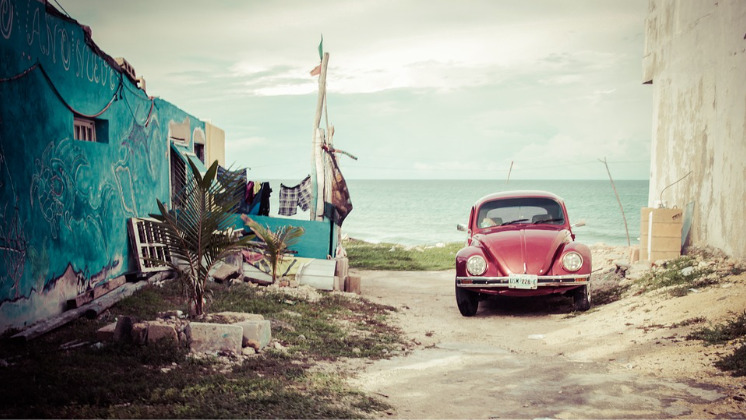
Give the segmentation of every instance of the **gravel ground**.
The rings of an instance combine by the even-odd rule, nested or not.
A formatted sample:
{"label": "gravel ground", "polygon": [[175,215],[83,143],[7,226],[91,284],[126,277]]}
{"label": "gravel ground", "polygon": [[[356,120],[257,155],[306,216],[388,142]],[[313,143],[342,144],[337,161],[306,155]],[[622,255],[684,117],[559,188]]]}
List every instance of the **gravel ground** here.
{"label": "gravel ground", "polygon": [[[350,379],[351,384],[388,402],[394,409],[379,416],[399,418],[746,418],[746,378],[736,378],[713,367],[713,362],[723,355],[732,353],[737,344],[706,347],[699,341],[685,340],[686,335],[695,329],[729,320],[746,310],[746,274],[724,277],[716,284],[674,299],[663,290],[628,296],[611,304],[596,306],[586,313],[573,314],[570,298],[515,299],[499,298],[481,302],[476,317],[463,318],[456,307],[453,287],[455,271],[431,272],[353,271],[362,278],[362,295],[372,301],[397,307],[395,320],[411,340],[412,349],[405,354],[372,363],[350,362],[348,369],[356,371]],[[627,257],[627,248],[593,246],[596,287],[607,287],[615,267],[614,262]],[[722,259],[704,262],[715,266],[724,263]],[[705,318],[705,322],[687,323],[694,318]]]}

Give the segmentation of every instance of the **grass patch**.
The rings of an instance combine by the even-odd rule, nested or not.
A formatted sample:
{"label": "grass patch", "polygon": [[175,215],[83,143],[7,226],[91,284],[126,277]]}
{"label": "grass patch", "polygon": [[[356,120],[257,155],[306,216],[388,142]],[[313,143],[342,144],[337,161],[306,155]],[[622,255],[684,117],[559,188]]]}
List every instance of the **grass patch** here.
{"label": "grass patch", "polygon": [[282,343],[286,351],[267,351],[231,366],[219,362],[217,358],[192,359],[185,348],[163,342],[144,346],[126,343],[96,343],[96,330],[124,314],[141,319],[153,319],[158,312],[183,308],[182,292],[178,283],[170,281],[161,288],[149,286],[119,303],[96,320],[82,318],[29,342],[3,341],[0,345],[0,358],[7,366],[0,367],[0,418],[362,418],[389,407],[384,403],[348,387],[338,374],[318,374],[309,369],[315,362],[346,357],[383,358],[405,346],[400,330],[385,323],[393,308],[334,294],[323,294],[319,302],[313,303],[246,285],[233,286],[210,284],[209,312],[234,311],[260,313],[272,322],[272,338]]}
{"label": "grass patch", "polygon": [[669,327],[673,329],[675,328],[679,328],[689,326],[696,324],[705,322],[707,320],[703,317],[693,317],[677,323],[674,323]]}
{"label": "grass patch", "polygon": [[[746,310],[737,317],[722,324],[699,329],[688,335],[687,339],[703,340],[708,345],[724,344],[737,339],[743,339],[746,335]],[[746,344],[742,343],[732,354],[722,358],[715,363],[716,367],[724,371],[731,371],[734,376],[746,376]]]}
{"label": "grass patch", "polygon": [[346,240],[344,245],[350,263],[350,267],[358,269],[371,270],[418,271],[435,271],[446,270],[455,268],[455,254],[465,245],[461,243],[449,243],[442,247],[427,247],[423,246],[411,247],[387,243],[374,244],[355,240]]}
{"label": "grass patch", "polygon": [[636,282],[641,288],[641,293],[646,291],[669,287],[669,295],[673,297],[686,296],[691,288],[704,287],[717,282],[707,275],[713,272],[711,268],[701,268],[697,267],[697,259],[691,256],[682,256],[666,263],[665,267],[651,271]]}
{"label": "grass patch", "polygon": [[737,317],[722,324],[709,327],[704,327],[695,331],[687,336],[687,339],[692,339],[701,340],[710,345],[717,344],[723,344],[735,339],[746,336],[746,311],[745,311]]}
{"label": "grass patch", "polygon": [[723,371],[730,371],[735,376],[746,376],[746,345],[743,345],[735,350],[733,354],[724,357],[715,363],[716,367]]}

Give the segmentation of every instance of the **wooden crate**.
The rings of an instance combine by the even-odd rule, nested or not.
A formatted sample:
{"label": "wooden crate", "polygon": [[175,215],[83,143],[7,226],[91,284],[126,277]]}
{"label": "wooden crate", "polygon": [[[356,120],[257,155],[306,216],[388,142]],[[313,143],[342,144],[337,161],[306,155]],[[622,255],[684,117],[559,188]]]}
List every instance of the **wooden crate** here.
{"label": "wooden crate", "polygon": [[640,260],[653,262],[659,260],[673,259],[681,255],[681,239],[683,220],[683,209],[652,208],[641,208],[640,247]]}

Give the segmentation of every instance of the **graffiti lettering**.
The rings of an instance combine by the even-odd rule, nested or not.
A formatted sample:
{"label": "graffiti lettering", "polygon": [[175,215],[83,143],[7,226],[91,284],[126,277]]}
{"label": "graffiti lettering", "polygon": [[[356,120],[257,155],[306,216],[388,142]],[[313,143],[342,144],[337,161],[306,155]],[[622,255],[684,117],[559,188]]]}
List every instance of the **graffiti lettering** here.
{"label": "graffiti lettering", "polygon": [[13,27],[13,14],[14,16],[13,3],[9,0],[2,0],[0,3],[0,31],[5,39],[9,39],[11,35]]}
{"label": "graffiti lettering", "polygon": [[59,30],[60,36],[60,57],[62,61],[63,68],[68,72],[70,65],[70,61],[71,47],[69,43],[68,38],[67,32],[64,28],[60,28]]}
{"label": "graffiti lettering", "polygon": [[98,81],[95,72],[97,65],[96,61],[92,54],[88,54],[86,49],[86,67],[87,77],[90,82]]}
{"label": "graffiti lettering", "polygon": [[76,69],[75,75],[81,77],[83,76],[83,48],[82,50],[80,46],[80,42],[79,40],[75,42],[75,55],[73,55],[77,58]]}
{"label": "graffiti lettering", "polygon": [[[37,8],[34,13],[32,25],[32,30],[30,34],[27,34],[27,41],[29,46],[32,46],[35,38],[37,34],[40,34],[39,24],[39,16],[40,12],[38,8]],[[39,46],[43,53],[43,46]]]}
{"label": "graffiti lettering", "polygon": [[[58,22],[54,16],[46,14],[43,8],[38,7],[28,10],[27,24],[25,28],[25,40],[29,48],[29,58],[39,57],[48,60],[55,65],[60,65],[66,71],[73,71],[76,77],[95,83],[113,90],[117,88],[115,69],[89,47],[81,28],[72,29],[65,26],[65,22]],[[13,28],[14,7],[10,0],[0,0],[0,30],[4,38],[9,39]],[[43,65],[49,64],[42,61]]]}

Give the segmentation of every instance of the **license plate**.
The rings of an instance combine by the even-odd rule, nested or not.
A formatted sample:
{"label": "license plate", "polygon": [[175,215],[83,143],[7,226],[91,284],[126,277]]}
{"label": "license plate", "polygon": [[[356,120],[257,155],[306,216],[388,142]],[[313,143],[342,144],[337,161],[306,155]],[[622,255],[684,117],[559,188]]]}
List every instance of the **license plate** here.
{"label": "license plate", "polygon": [[509,288],[522,289],[537,289],[538,281],[538,275],[519,274],[509,275],[508,281]]}

